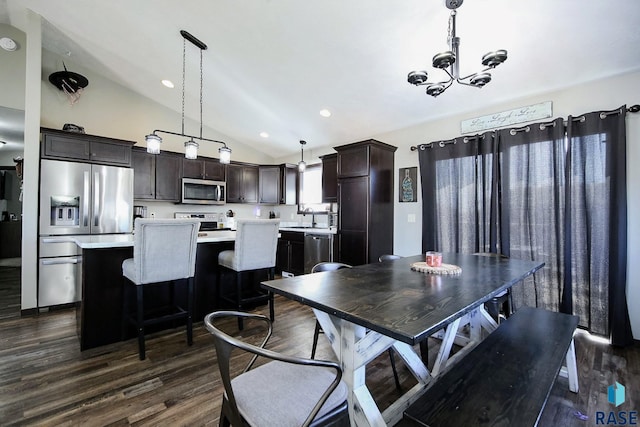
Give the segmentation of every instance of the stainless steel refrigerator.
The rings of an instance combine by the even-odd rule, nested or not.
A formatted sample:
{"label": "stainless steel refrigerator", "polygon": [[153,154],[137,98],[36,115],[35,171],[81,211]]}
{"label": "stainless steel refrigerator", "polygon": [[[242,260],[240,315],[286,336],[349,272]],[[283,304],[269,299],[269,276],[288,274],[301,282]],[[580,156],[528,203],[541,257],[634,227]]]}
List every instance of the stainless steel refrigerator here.
{"label": "stainless steel refrigerator", "polygon": [[131,233],[133,225],[133,170],[128,168],[73,162],[50,160],[42,160],[40,177],[39,236],[38,307],[44,307],[75,302],[81,300],[81,253],[75,244],[63,236],[77,235]]}

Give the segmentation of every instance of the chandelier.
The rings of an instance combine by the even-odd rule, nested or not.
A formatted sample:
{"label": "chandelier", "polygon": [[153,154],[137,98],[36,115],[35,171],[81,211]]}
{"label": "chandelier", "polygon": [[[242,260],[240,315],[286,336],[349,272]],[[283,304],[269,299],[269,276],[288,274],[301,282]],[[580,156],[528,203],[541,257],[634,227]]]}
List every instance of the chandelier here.
{"label": "chandelier", "polygon": [[450,50],[436,54],[432,60],[433,67],[444,71],[449,75],[449,80],[433,83],[427,81],[428,77],[427,71],[413,71],[409,73],[407,79],[409,83],[418,86],[426,86],[426,94],[436,97],[442,93],[452,85],[454,81],[464,85],[481,88],[491,81],[491,75],[488,71],[503,63],[507,58],[507,50],[498,50],[487,53],[482,58],[482,65],[487,67],[479,72],[464,77],[460,77],[459,68],[459,54],[460,38],[456,36],[456,10],[463,2],[463,0],[445,0],[445,6],[451,10],[449,21],[447,42]]}
{"label": "chandelier", "polygon": [[[185,149],[185,158],[190,159],[196,159],[199,146],[195,139],[202,141],[213,142],[223,145],[219,149],[220,163],[230,164],[231,150],[224,142],[205,138],[202,137],[203,85],[203,65],[202,67],[203,50],[207,49],[208,46],[185,30],[181,30],[180,33],[183,38],[183,53],[182,98],[182,128],[180,133],[157,129],[150,134],[145,136],[145,140],[147,145],[147,152],[153,154],[160,154],[160,145],[163,139],[156,133],[162,133],[190,138],[184,143]],[[188,41],[200,49],[200,131],[199,136],[185,134],[184,116],[185,106],[185,87],[186,41]]]}

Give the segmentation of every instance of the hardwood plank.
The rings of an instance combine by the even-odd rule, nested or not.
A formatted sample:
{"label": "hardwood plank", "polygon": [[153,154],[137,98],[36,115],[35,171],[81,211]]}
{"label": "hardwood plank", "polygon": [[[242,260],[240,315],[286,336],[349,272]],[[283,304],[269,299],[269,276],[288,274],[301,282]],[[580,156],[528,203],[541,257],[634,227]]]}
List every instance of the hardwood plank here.
{"label": "hardwood plank", "polygon": [[[222,391],[212,339],[201,322],[194,324],[194,345],[186,346],[186,335],[183,327],[150,335],[147,340],[147,361],[138,361],[136,339],[80,352],[76,330],[76,315],[74,307],[20,318],[19,306],[0,319],[0,426],[52,425],[123,426],[217,425]],[[591,341],[579,334],[576,343],[581,390],[578,395],[568,392],[566,379],[560,378],[555,385],[539,426],[584,426],[585,422],[571,415],[578,410],[588,415],[593,425],[596,410],[608,411],[615,408],[607,402],[606,389],[615,379],[627,387],[627,400],[618,410],[637,410],[640,393],[640,344],[622,350]],[[309,357],[311,349],[315,321],[310,308],[281,297],[275,297],[276,320],[269,348],[288,354]],[[386,351],[367,367],[367,383],[377,404],[384,410],[397,396]],[[398,357],[398,371],[403,390],[407,390],[416,383]],[[318,345],[317,358],[335,360],[328,341],[321,334]],[[250,338],[255,331],[249,325],[240,335],[232,321],[228,326],[234,335]],[[233,369],[240,372],[249,358],[234,356]],[[0,269],[0,281],[19,281],[19,275],[4,275],[5,269]],[[429,339],[432,364],[438,341]],[[255,311],[267,314],[266,305]],[[13,297],[19,299],[19,284],[15,288],[18,295]]]}

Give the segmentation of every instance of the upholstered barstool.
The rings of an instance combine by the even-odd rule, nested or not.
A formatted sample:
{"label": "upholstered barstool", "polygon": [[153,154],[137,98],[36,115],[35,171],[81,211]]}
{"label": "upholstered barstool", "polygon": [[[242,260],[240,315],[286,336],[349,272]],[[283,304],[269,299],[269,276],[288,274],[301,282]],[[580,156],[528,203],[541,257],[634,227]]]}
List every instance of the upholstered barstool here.
{"label": "upholstered barstool", "polygon": [[[124,284],[133,283],[136,289],[136,309],[134,314],[129,314],[128,293],[125,285],[123,295],[123,336],[126,332],[126,326],[129,322],[135,324],[137,328],[140,360],[145,360],[145,326],[177,319],[186,319],[187,339],[188,344],[192,345],[192,319],[195,266],[197,246],[197,236],[200,224],[198,220],[186,219],[174,219],[162,220],[137,218],[135,221],[134,254],[133,258],[127,259],[122,263],[123,275],[126,279]],[[164,282],[171,282],[170,306],[157,317],[151,317],[149,313],[145,313],[144,294],[145,287]],[[174,302],[174,285],[176,281],[187,282],[187,309],[184,308]]]}
{"label": "upholstered barstool", "polygon": [[[273,294],[269,292],[244,297],[242,274],[262,270],[267,270],[268,279],[272,280],[275,274],[276,254],[280,219],[246,219],[236,221],[236,234],[234,250],[221,251],[217,259],[219,265],[217,279],[219,300],[230,302],[236,310],[241,310],[250,305],[268,302],[271,322],[274,320]],[[225,295],[222,291],[221,273],[225,269],[235,272],[235,293],[231,296]],[[243,330],[243,317],[237,317],[239,330]]]}

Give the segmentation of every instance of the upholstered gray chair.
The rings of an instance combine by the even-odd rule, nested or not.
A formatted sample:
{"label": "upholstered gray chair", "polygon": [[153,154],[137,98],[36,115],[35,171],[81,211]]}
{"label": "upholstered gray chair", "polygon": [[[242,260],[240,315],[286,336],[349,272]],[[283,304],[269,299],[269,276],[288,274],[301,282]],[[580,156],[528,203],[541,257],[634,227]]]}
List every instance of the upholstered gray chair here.
{"label": "upholstered gray chair", "polygon": [[[346,268],[350,268],[353,266],[338,262],[322,262],[317,264],[312,268],[311,273],[314,273],[328,271],[334,271]],[[320,332],[323,333],[321,326],[316,319],[311,355],[311,359],[314,359],[317,347],[318,340]],[[395,358],[393,350],[390,347],[388,350],[396,387],[399,391],[401,387],[395,363]]]}
{"label": "upholstered gray chair", "polygon": [[[498,324],[502,318],[508,318],[513,312],[513,306],[511,288],[510,288],[498,294],[485,303],[485,307],[487,311]],[[501,253],[485,252],[479,252],[472,255],[480,256],[502,258],[509,258]]]}
{"label": "upholstered gray chair", "polygon": [[[213,336],[218,364],[224,389],[219,426],[226,426],[330,426],[350,426],[347,404],[347,385],[341,381],[342,371],[337,363],[326,361],[319,361],[284,355],[264,348],[272,332],[272,325],[268,318],[263,315],[231,311],[219,311],[208,314],[204,321],[206,327]],[[260,346],[250,344],[230,336],[221,329],[225,317],[235,317],[264,323],[266,331]],[[235,350],[243,351],[254,355],[242,373],[232,378],[230,366],[231,353]],[[258,358],[271,360],[253,369],[254,364]]]}
{"label": "upholstered gray chair", "polygon": [[[233,304],[236,310],[241,310],[251,305],[268,302],[271,322],[274,320],[273,294],[271,292],[263,293],[259,291],[257,295],[245,296],[246,291],[243,287],[242,273],[261,270],[267,270],[268,280],[274,279],[275,274],[276,256],[279,227],[279,219],[248,219],[236,221],[236,236],[234,250],[221,251],[218,257],[218,296],[220,300],[224,300]],[[225,295],[222,291],[221,273],[223,269],[231,270],[236,273],[236,289],[233,295]],[[242,317],[238,317],[238,329],[243,330]]]}
{"label": "upholstered gray chair", "polygon": [[[192,327],[193,293],[197,244],[197,236],[200,224],[198,220],[186,219],[173,219],[161,220],[136,218],[135,223],[134,248],[133,258],[127,259],[122,263],[123,275],[126,283],[134,283],[136,290],[136,308],[135,315],[129,314],[128,293],[125,285],[123,295],[123,335],[126,330],[126,325],[130,322],[135,324],[137,328],[140,360],[145,360],[145,327],[152,324],[178,319],[186,319],[187,337],[188,344],[192,345]],[[163,282],[171,282],[171,306],[161,317],[151,317],[145,312],[144,295],[144,287]],[[177,281],[187,282],[187,309],[174,303],[174,284]]]}

